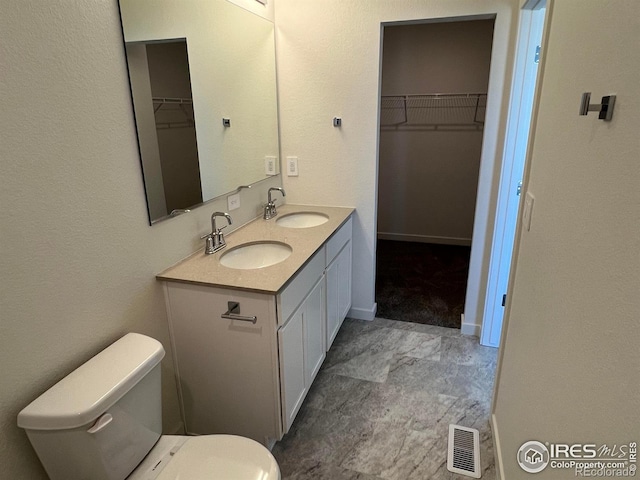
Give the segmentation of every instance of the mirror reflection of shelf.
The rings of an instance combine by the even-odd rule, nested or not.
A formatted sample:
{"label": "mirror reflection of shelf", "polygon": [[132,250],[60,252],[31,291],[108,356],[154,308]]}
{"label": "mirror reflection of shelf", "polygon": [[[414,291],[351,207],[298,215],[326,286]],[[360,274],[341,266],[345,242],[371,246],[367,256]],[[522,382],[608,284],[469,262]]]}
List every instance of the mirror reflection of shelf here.
{"label": "mirror reflection of shelf", "polygon": [[194,128],[195,126],[193,107],[193,102],[191,98],[179,98],[153,97],[152,99],[156,122],[156,129],[185,128]]}
{"label": "mirror reflection of shelf", "polygon": [[486,110],[487,93],[453,93],[451,94],[429,94],[385,96],[381,96],[381,112],[380,123],[381,127],[424,126],[436,129],[443,126],[450,127],[472,127],[476,129],[481,129],[484,123],[484,118]]}

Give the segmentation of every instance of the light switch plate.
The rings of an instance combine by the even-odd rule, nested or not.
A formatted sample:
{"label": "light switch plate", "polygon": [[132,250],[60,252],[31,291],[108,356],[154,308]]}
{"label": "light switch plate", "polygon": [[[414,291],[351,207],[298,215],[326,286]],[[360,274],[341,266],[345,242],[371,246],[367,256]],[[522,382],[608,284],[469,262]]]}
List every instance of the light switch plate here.
{"label": "light switch plate", "polygon": [[238,192],[237,194],[231,195],[227,197],[228,206],[228,210],[231,211],[239,208],[240,206],[240,195]]}
{"label": "light switch plate", "polygon": [[288,156],[287,159],[287,175],[290,176],[298,176],[298,157],[294,156]]}
{"label": "light switch plate", "polygon": [[265,174],[268,175],[276,175],[277,173],[276,166],[277,162],[277,158],[274,156],[265,156]]}
{"label": "light switch plate", "polygon": [[530,192],[527,192],[525,196],[525,202],[523,210],[523,227],[526,231],[530,231],[531,225],[532,212],[535,198]]}

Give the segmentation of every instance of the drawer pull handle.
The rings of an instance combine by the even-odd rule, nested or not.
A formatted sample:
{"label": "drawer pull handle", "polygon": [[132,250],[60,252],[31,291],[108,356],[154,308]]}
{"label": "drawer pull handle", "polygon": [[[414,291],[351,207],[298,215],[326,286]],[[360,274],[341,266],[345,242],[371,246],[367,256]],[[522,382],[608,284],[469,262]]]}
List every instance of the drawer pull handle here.
{"label": "drawer pull handle", "polygon": [[258,321],[256,316],[247,316],[239,315],[240,311],[240,306],[239,302],[235,302],[229,301],[228,304],[228,311],[221,315],[221,318],[226,319],[244,321],[250,322],[254,324]]}

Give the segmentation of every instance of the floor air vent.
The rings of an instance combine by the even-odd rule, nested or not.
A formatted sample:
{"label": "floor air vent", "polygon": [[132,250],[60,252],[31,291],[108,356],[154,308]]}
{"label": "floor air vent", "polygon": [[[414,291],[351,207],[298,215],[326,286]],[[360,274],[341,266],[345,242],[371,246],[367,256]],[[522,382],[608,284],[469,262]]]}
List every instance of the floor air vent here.
{"label": "floor air vent", "polygon": [[449,427],[447,469],[452,472],[475,478],[481,478],[480,466],[479,443],[479,431],[474,429],[452,424]]}

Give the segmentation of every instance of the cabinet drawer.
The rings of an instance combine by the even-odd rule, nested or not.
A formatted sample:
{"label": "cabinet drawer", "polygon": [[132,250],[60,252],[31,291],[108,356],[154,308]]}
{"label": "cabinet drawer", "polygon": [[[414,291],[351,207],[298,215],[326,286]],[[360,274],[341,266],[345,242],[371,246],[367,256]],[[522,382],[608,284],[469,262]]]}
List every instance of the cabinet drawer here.
{"label": "cabinet drawer", "polygon": [[292,279],[282,292],[278,296],[278,325],[283,325],[302,302],[318,280],[322,276],[325,266],[325,248],[323,245],[314,255],[311,259]]}
{"label": "cabinet drawer", "polygon": [[345,223],[328,241],[326,245],[326,265],[329,265],[347,242],[352,238],[352,218],[350,217]]}

